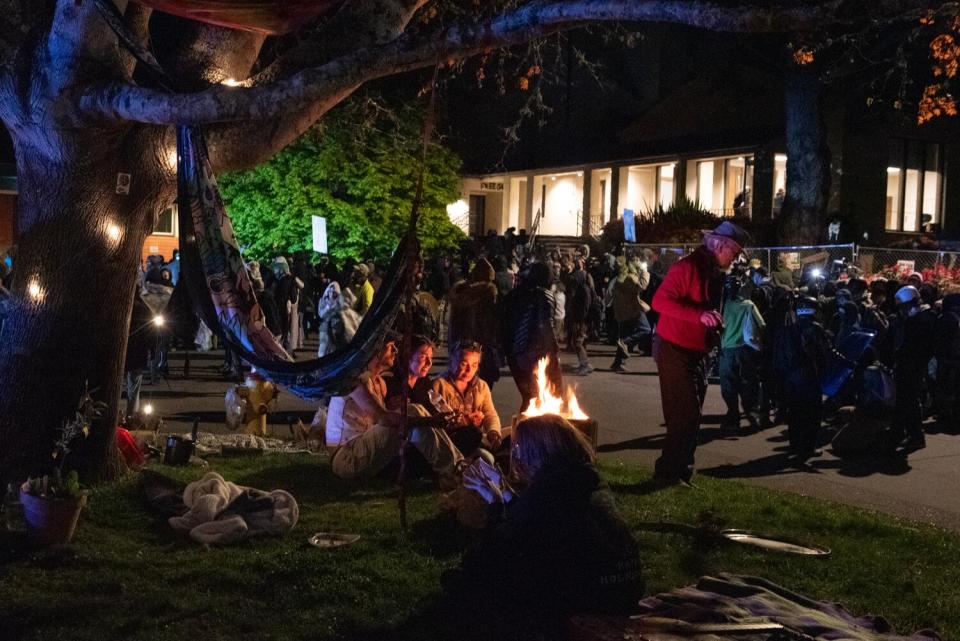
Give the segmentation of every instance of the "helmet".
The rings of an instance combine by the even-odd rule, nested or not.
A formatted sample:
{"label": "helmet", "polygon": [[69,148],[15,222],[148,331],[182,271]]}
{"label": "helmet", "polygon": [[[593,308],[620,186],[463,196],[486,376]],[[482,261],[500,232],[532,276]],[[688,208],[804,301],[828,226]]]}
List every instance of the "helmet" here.
{"label": "helmet", "polygon": [[907,285],[898,289],[895,295],[896,302],[899,304],[918,304],[920,300],[920,295],[918,289],[911,285]]}

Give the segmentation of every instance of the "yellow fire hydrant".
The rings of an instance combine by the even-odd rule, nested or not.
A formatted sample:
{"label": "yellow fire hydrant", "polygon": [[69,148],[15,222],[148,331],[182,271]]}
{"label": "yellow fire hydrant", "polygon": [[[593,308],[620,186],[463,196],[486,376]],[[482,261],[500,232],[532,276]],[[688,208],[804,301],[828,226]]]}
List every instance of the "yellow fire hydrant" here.
{"label": "yellow fire hydrant", "polygon": [[267,417],[268,405],[278,397],[280,390],[271,382],[266,380],[256,372],[251,372],[246,376],[244,385],[235,387],[236,394],[247,401],[241,419],[242,427],[240,431],[245,434],[260,436],[267,436]]}

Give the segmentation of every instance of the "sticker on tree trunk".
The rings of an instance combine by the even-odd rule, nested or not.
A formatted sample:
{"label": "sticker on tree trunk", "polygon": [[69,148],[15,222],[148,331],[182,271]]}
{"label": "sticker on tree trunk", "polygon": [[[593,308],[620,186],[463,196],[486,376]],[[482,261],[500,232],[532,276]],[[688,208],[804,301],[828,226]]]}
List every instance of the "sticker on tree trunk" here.
{"label": "sticker on tree trunk", "polygon": [[128,173],[118,173],[116,180],[116,194],[129,195],[131,180],[131,175]]}

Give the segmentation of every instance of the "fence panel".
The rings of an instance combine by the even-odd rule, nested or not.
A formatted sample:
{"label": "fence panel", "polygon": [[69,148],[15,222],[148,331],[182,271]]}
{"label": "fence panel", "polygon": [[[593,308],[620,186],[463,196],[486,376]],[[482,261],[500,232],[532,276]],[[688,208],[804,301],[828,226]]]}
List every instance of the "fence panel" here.
{"label": "fence panel", "polygon": [[921,272],[924,276],[924,280],[934,280],[937,273],[948,271],[955,271],[960,269],[960,252],[954,251],[919,250],[890,248],[860,247],[858,251],[858,265],[866,276],[879,275],[888,278],[904,278],[913,271]]}
{"label": "fence panel", "polygon": [[826,277],[831,273],[835,264],[841,261],[847,264],[854,264],[856,255],[856,249],[854,244],[840,245],[784,246],[745,248],[745,253],[750,260],[758,260],[762,266],[771,272],[785,267],[791,269],[799,277],[805,268],[821,268]]}

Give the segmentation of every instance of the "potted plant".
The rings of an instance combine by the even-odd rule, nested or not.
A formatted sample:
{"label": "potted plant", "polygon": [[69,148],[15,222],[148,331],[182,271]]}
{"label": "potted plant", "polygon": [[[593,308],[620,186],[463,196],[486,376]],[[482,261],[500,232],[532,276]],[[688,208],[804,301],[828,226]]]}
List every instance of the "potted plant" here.
{"label": "potted plant", "polygon": [[64,423],[54,447],[53,456],[55,464],[51,473],[29,479],[20,487],[20,499],[23,511],[23,516],[29,535],[34,542],[42,546],[68,543],[73,537],[81,510],[86,503],[88,491],[81,488],[76,470],[64,472],[64,462],[75,440],[88,435],[92,421],[101,417],[106,407],[104,403],[94,401],[86,390],[74,418]]}

